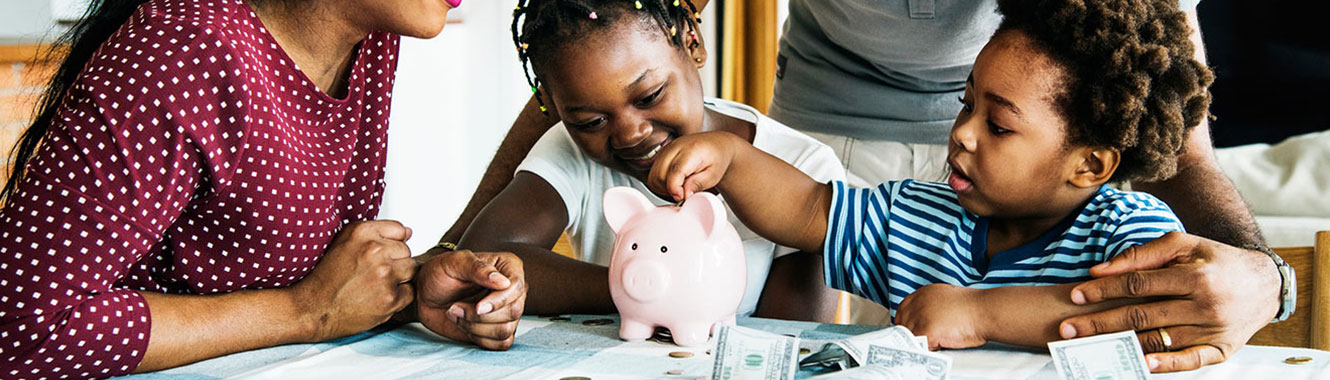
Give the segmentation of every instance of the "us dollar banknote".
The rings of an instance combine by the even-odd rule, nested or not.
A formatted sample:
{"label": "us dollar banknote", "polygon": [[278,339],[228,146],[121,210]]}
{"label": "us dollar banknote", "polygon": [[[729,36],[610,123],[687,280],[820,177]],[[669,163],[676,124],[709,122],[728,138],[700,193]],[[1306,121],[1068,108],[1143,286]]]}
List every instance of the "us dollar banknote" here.
{"label": "us dollar banknote", "polygon": [[918,347],[902,348],[874,345],[869,345],[865,365],[874,366],[883,366],[889,368],[903,379],[942,380],[947,378],[951,368],[952,362],[950,357],[935,353],[917,350]]}
{"label": "us dollar banknote", "polygon": [[712,380],[788,380],[793,379],[797,366],[799,350],[798,338],[770,333],[754,329],[737,326],[722,325],[718,331],[713,356],[713,365]]}
{"label": "us dollar banknote", "polygon": [[899,325],[838,340],[833,342],[844,350],[856,364],[861,365],[867,361],[867,352],[870,345],[874,345],[904,349],[922,350],[927,351],[926,345],[921,349],[914,335],[906,328]]}
{"label": "us dollar banknote", "polygon": [[1058,373],[1063,380],[1143,380],[1149,378],[1149,370],[1135,331],[1122,332],[1053,342],[1048,343],[1049,350]]}

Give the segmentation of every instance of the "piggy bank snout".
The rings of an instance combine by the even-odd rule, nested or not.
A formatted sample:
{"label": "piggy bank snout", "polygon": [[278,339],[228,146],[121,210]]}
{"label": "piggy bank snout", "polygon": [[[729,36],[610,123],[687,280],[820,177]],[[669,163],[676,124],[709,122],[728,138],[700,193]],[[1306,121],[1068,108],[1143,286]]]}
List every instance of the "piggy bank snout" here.
{"label": "piggy bank snout", "polygon": [[622,281],[623,289],[628,296],[639,302],[649,302],[660,298],[666,294],[670,284],[670,272],[661,262],[636,260],[625,265]]}

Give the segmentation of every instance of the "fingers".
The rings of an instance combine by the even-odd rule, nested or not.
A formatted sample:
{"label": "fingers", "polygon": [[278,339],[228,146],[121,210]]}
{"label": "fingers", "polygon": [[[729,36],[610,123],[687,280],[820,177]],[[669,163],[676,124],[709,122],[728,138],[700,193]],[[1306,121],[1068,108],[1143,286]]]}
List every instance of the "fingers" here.
{"label": "fingers", "polygon": [[712,156],[706,145],[694,139],[677,140],[658,154],[657,160],[648,176],[648,185],[653,191],[669,195],[674,201],[682,201],[696,192],[705,190],[715,185],[716,181],[712,180],[711,167]]}
{"label": "fingers", "polygon": [[386,239],[394,240],[403,242],[409,239],[412,233],[411,229],[405,226],[399,222],[394,220],[377,220],[362,223],[364,224],[356,227],[366,229],[377,236]]}
{"label": "fingers", "polygon": [[[1171,326],[1141,331],[1136,334],[1144,352],[1148,353],[1161,352],[1168,352],[1199,344],[1207,344],[1207,336],[1202,327],[1192,326]],[[1167,333],[1169,339],[1165,339],[1161,330]]]}
{"label": "fingers", "polygon": [[1162,269],[1129,272],[1109,277],[1090,280],[1080,284],[1073,288],[1070,294],[1071,300],[1074,304],[1082,305],[1117,299],[1171,296],[1186,296],[1192,294],[1204,279],[1199,277],[1199,273],[1189,266],[1175,266]]}
{"label": "fingers", "polygon": [[[1199,324],[1206,321],[1203,315],[1197,315],[1191,302],[1184,300],[1167,300],[1150,303],[1127,305],[1095,313],[1077,316],[1064,320],[1059,327],[1059,332],[1063,339],[1068,339],[1129,330],[1142,331],[1161,327]],[[1175,341],[1173,347],[1179,347],[1179,342]]]}
{"label": "fingers", "polygon": [[1160,268],[1173,261],[1189,255],[1199,242],[1199,239],[1194,236],[1179,232],[1172,232],[1153,241],[1143,244],[1130,247],[1120,254],[1108,260],[1091,268],[1090,274],[1095,277],[1103,277],[1135,271]]}
{"label": "fingers", "polygon": [[690,189],[686,185],[690,177],[695,175],[698,170],[697,165],[690,157],[694,155],[686,153],[677,154],[672,156],[670,161],[661,166],[666,170],[663,180],[663,186],[669,194],[673,197],[675,201],[679,201],[687,199],[696,189],[695,187]]}
{"label": "fingers", "polygon": [[1152,372],[1171,372],[1192,370],[1208,365],[1220,363],[1226,360],[1225,354],[1217,347],[1210,345],[1197,345],[1176,352],[1156,353],[1146,355],[1147,362]]}
{"label": "fingers", "polygon": [[[444,263],[444,273],[459,282],[472,283],[491,289],[505,289],[511,285],[510,279],[502,273],[491,263],[471,251],[464,250],[445,253],[449,255]],[[480,253],[487,256],[496,254]],[[514,255],[512,259],[517,259]]]}
{"label": "fingers", "polygon": [[471,303],[457,302],[449,310],[449,317],[455,321],[458,327],[468,335],[473,343],[483,348],[491,350],[506,350],[511,346],[521,314],[500,316],[503,313],[477,314],[476,305]]}
{"label": "fingers", "polygon": [[525,285],[510,287],[506,289],[492,292],[477,302],[477,309],[478,313],[483,315],[495,312],[495,314],[505,314],[496,312],[501,311],[509,310],[513,318],[520,317],[524,306],[524,301],[526,294]]}
{"label": "fingers", "polygon": [[472,343],[484,349],[494,351],[506,351],[513,345],[515,337],[511,336],[504,339],[495,339],[472,336]]}
{"label": "fingers", "polygon": [[396,291],[396,297],[390,310],[395,313],[407,307],[414,299],[414,290],[412,284],[408,282],[409,283],[404,283],[398,284]]}
{"label": "fingers", "polygon": [[396,280],[399,283],[409,283],[413,280],[418,268],[418,263],[410,257],[406,258],[390,259],[389,264],[391,268],[391,278]]}

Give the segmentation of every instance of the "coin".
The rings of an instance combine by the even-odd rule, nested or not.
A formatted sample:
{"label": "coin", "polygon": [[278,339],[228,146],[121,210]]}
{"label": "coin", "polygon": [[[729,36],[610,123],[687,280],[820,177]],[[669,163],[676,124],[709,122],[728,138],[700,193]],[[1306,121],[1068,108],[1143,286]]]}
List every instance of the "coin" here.
{"label": "coin", "polygon": [[1313,361],[1313,358],[1309,357],[1301,356],[1295,357],[1290,357],[1284,360],[1285,363],[1290,364],[1297,365],[1301,365],[1309,363]]}
{"label": "coin", "polygon": [[671,370],[666,371],[667,376],[668,375],[680,375],[684,372],[683,371],[682,369],[673,369]]}
{"label": "coin", "polygon": [[598,326],[612,324],[614,321],[611,319],[591,319],[582,322],[582,324],[589,326]]}
{"label": "coin", "polygon": [[550,317],[549,320],[553,322],[558,321],[571,321],[571,318],[567,317],[560,316],[556,316],[554,317]]}
{"label": "coin", "polygon": [[695,355],[691,352],[681,351],[678,351],[674,352],[670,352],[668,355],[673,358],[690,358],[694,356]]}
{"label": "coin", "polygon": [[559,380],[592,380],[588,377],[578,376],[572,376],[570,377],[564,377]]}

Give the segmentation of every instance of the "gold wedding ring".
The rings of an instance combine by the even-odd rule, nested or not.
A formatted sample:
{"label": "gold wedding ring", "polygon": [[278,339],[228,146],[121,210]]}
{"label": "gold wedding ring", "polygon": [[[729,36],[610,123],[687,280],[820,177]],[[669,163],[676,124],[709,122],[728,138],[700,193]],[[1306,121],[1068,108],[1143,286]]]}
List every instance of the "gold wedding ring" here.
{"label": "gold wedding ring", "polygon": [[1165,351],[1172,351],[1171,347],[1173,343],[1171,337],[1164,328],[1157,328],[1160,335]]}

